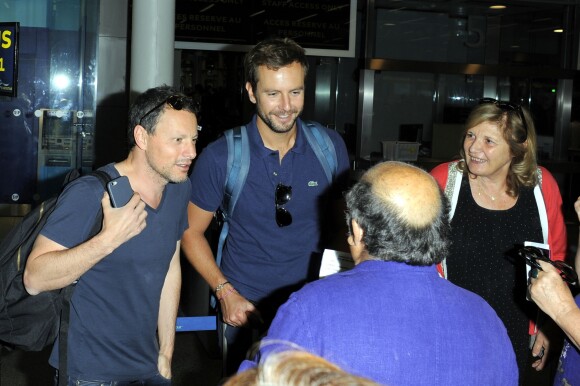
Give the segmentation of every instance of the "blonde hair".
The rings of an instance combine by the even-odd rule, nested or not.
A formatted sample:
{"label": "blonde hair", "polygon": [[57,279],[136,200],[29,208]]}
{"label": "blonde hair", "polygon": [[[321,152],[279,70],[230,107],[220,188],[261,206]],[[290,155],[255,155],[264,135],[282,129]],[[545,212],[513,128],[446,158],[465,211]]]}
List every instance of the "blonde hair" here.
{"label": "blonde hair", "polygon": [[506,178],[507,188],[506,192],[513,197],[518,197],[521,187],[533,187],[538,183],[536,150],[537,142],[535,127],[531,114],[523,107],[519,107],[526,122],[523,122],[518,111],[504,109],[493,103],[482,103],[473,109],[466,121],[461,140],[460,152],[461,160],[458,165],[459,170],[468,172],[465,162],[466,156],[463,145],[468,130],[482,123],[487,122],[497,125],[498,129],[507,143],[511,154],[513,158]]}
{"label": "blonde hair", "polygon": [[379,384],[367,379],[348,373],[325,359],[304,351],[288,350],[274,353],[266,357],[258,366],[239,373],[227,380],[224,386],[379,386]]}

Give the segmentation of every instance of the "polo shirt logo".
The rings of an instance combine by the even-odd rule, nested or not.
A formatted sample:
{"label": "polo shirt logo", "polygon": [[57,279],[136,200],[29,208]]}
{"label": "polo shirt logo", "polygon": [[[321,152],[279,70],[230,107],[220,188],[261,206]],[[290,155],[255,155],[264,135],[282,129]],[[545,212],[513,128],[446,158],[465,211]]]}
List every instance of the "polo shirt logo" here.
{"label": "polo shirt logo", "polygon": [[308,186],[313,187],[318,186],[318,182],[316,181],[309,181],[308,184]]}

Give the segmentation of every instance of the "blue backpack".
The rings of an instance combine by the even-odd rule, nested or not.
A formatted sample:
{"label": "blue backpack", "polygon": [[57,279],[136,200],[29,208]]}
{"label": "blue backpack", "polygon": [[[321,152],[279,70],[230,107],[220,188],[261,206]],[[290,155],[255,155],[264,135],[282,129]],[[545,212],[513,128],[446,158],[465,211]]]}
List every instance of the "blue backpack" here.
{"label": "blue backpack", "polygon": [[[222,227],[219,238],[216,256],[216,263],[220,267],[223,249],[228,234],[229,226],[229,220],[231,217],[247,176],[250,164],[250,149],[246,126],[240,126],[229,130],[224,133],[227,141],[228,155],[224,198],[220,207],[221,215]],[[315,122],[303,122],[303,132],[309,144],[315,153],[330,184],[337,176],[338,164],[336,151],[333,143],[324,127]],[[212,298],[212,306],[216,300]]]}

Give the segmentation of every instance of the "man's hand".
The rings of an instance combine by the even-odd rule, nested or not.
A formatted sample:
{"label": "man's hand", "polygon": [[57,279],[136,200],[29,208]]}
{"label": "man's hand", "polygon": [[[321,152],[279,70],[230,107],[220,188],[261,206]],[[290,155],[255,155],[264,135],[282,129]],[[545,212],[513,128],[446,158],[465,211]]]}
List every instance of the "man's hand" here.
{"label": "man's hand", "polygon": [[260,313],[253,304],[238,293],[234,291],[227,296],[221,299],[220,303],[223,316],[223,321],[229,325],[235,327],[254,327],[263,323]]}
{"label": "man's hand", "polygon": [[124,206],[119,208],[115,208],[111,205],[108,193],[105,192],[101,201],[103,209],[103,226],[101,231],[101,235],[106,236],[107,244],[115,249],[116,248],[137,235],[145,228],[147,213],[145,209],[145,204],[140,198],[139,194],[135,193],[129,202]]}
{"label": "man's hand", "polygon": [[172,375],[171,370],[171,362],[168,357],[160,353],[158,357],[158,370],[160,374],[160,375],[167,379],[171,379]]}

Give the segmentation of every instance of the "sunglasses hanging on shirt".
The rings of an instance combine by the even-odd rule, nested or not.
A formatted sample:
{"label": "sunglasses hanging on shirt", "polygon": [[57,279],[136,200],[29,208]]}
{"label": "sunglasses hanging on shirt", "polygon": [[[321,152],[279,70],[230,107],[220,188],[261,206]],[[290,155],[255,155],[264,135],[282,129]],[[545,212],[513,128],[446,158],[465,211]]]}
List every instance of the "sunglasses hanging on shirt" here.
{"label": "sunglasses hanging on shirt", "polygon": [[289,211],[282,206],[292,198],[292,187],[284,185],[279,183],[276,187],[275,194],[276,221],[279,227],[284,227],[290,225],[292,222],[292,217]]}

